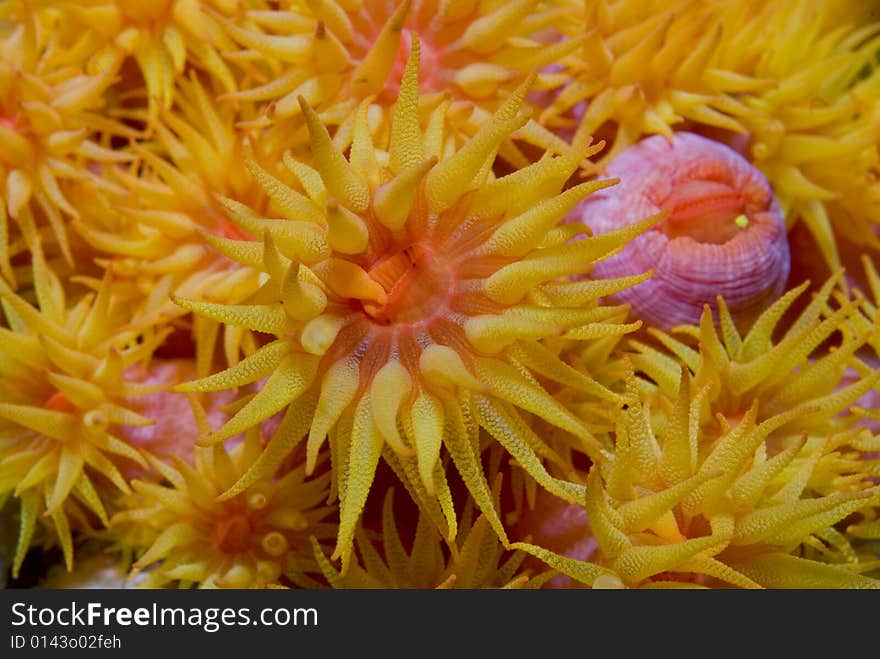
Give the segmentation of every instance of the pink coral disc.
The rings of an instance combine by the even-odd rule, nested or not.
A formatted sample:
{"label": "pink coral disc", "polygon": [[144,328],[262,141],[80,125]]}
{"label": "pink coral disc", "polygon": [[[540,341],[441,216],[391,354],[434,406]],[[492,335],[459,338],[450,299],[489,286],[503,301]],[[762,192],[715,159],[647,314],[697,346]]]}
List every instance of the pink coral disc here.
{"label": "pink coral disc", "polygon": [[[130,399],[129,408],[155,422],[150,426],[121,426],[118,430],[119,437],[132,446],[144,449],[163,460],[170,461],[174,455],[188,463],[192,463],[194,448],[199,437],[196,421],[186,395],[165,389],[151,394]],[[129,379],[145,384],[169,386],[195,378],[196,372],[195,360],[191,359],[154,360],[147,369],[135,364],[126,374]],[[231,416],[222,409],[234,401],[236,396],[234,391],[228,390],[204,395],[202,402],[205,408],[209,423],[215,428],[221,425]],[[130,473],[131,476],[144,477],[142,473]]]}
{"label": "pink coral disc", "polygon": [[[534,505],[522,511],[515,527],[515,532],[532,543],[571,559],[581,561],[597,561],[598,542],[592,533],[585,507],[579,503],[569,503],[539,488],[536,494]],[[548,581],[546,587],[553,589],[581,588],[585,586],[563,574],[558,574]],[[542,570],[542,562],[530,557],[524,563],[537,571]]]}
{"label": "pink coral disc", "polygon": [[617,301],[631,304],[633,314],[652,325],[666,329],[683,324],[697,324],[705,304],[717,308],[717,296],[722,296],[737,324],[748,324],[783,292],[790,268],[790,255],[784,216],[765,177],[736,151],[724,145],[692,133],[678,132],[670,139],[660,135],[649,137],[622,152],[607,166],[607,175],[621,179],[620,184],[592,195],[571,213],[567,221],[581,221],[596,234],[606,233],[666,210],[666,219],[625,246],[621,252],[595,265],[594,276],[601,278],[621,277],[655,270],[651,279],[616,294]]}

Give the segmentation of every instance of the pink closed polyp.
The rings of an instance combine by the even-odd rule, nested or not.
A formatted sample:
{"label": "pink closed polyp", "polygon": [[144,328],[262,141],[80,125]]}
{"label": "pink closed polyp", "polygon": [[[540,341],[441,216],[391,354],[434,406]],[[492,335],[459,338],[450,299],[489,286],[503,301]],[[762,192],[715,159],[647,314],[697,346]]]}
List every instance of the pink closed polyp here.
{"label": "pink closed polyp", "polygon": [[692,133],[678,132],[671,140],[659,135],[647,138],[618,155],[607,167],[607,176],[621,178],[620,184],[594,194],[577,206],[567,220],[585,223],[596,234],[607,233],[665,210],[669,213],[664,221],[626,245],[619,253],[596,264],[593,275],[598,278],[612,278],[638,274],[652,269],[656,272],[649,280],[615,294],[615,301],[631,304],[633,315],[651,325],[665,329],[684,324],[698,324],[704,305],[717,309],[717,296],[722,296],[737,324],[747,325],[783,292],[790,271],[790,255],[783,213],[766,178],[736,151],[722,144]]}

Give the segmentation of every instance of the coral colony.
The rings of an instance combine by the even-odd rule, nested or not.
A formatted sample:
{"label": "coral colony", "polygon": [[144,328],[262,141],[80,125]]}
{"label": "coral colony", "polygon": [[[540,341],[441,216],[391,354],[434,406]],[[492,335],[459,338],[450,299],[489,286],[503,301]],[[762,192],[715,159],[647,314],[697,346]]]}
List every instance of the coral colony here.
{"label": "coral colony", "polygon": [[0,554],[6,586],[232,588],[875,588],[880,581],[880,3],[852,0],[1,0],[0,9]]}

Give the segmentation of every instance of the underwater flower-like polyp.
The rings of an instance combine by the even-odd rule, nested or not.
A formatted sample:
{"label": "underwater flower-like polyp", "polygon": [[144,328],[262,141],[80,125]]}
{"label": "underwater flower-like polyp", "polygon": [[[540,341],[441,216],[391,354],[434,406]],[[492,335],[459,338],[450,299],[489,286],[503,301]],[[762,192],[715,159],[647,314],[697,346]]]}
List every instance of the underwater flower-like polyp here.
{"label": "underwater flower-like polyp", "polygon": [[240,3],[236,0],[232,2],[209,0],[79,0],[75,2],[63,1],[56,3],[64,20],[59,29],[67,31],[76,30],[86,48],[91,48],[104,57],[131,56],[140,71],[142,82],[138,80],[139,93],[147,103],[150,121],[155,120],[160,110],[170,108],[173,102],[175,81],[189,68],[195,67],[208,74],[227,92],[236,90],[236,81],[220,52],[233,49],[234,45],[207,11],[235,12]]}
{"label": "underwater flower-like polyp", "polygon": [[[248,113],[244,103],[237,109],[213,102],[211,87],[194,74],[177,82],[173,108],[161,111],[149,139],[141,139],[132,149],[136,161],[108,172],[106,178],[115,184],[112,190],[99,191],[85,184],[74,187],[72,199],[83,212],[71,226],[98,254],[97,263],[113,275],[116,294],[127,299],[134,309],[152,305],[159,321],[180,317],[184,312],[170,301],[168,293],[213,301],[238,302],[258,288],[257,273],[222,256],[210,247],[211,241],[228,237],[243,238],[242,232],[225,219],[215,195],[229,195],[262,211],[268,199],[243,164],[245,151],[262,158],[276,155],[263,139],[250,149],[247,134],[236,129],[236,120]],[[221,335],[230,364],[236,362],[240,347],[249,346],[248,334],[236,328],[221,332],[215,322],[204,320],[193,324],[200,374],[206,373],[217,341]],[[161,305],[152,304],[161,290]]]}
{"label": "underwater flower-like polyp", "polygon": [[62,190],[64,180],[87,180],[100,188],[109,185],[86,166],[128,161],[130,155],[106,148],[95,136],[98,131],[125,132],[115,121],[92,112],[104,105],[104,92],[115,80],[118,61],[109,61],[96,71],[87,71],[76,50],[53,42],[51,23],[44,24],[35,13],[24,7],[10,31],[0,40],[0,274],[15,284],[11,263],[10,244],[16,236],[10,225],[10,218],[27,246],[33,245],[39,230],[49,228],[43,237],[45,249],[55,244],[69,262],[73,260],[65,222],[80,215]]}
{"label": "underwater flower-like polyp", "polygon": [[369,536],[369,532],[359,526],[356,535],[356,544],[361,560],[356,559],[346,575],[342,575],[330,564],[317,541],[313,539],[316,560],[323,574],[333,588],[435,588],[439,589],[516,588],[538,588],[554,573],[545,571],[537,575],[523,566],[524,552],[507,552],[483,515],[470,522],[474,515],[472,500],[462,515],[463,519],[453,553],[447,550],[430,521],[420,514],[410,549],[407,551],[393,508],[393,489],[389,489],[384,502],[382,520],[381,545],[377,548]]}
{"label": "underwater flower-like polyp", "polygon": [[[117,548],[135,550],[139,555],[131,574],[132,578],[145,569],[146,575],[138,587],[159,587],[170,583],[205,588],[263,588],[285,578],[295,584],[311,583],[305,573],[316,571],[309,536],[323,541],[333,537],[334,525],[322,523],[336,508],[326,505],[329,473],[306,480],[303,463],[260,480],[238,495],[221,501],[217,498],[235,482],[261,454],[260,428],[252,428],[237,445],[229,449],[221,445],[197,449],[193,465],[179,459],[174,467],[152,459],[153,464],[166,479],[165,485],[138,480],[132,482],[133,493],[125,503],[125,509],[112,517],[110,533]],[[206,428],[207,418],[203,409],[194,405],[202,430]]]}
{"label": "underwater flower-like polyp", "polygon": [[[646,341],[630,341],[637,352],[629,357],[639,371],[646,376],[645,385],[672,397],[676,389],[680,364],[685,364],[695,375],[698,388],[704,389],[702,424],[724,429],[725,424],[734,423],[754,404],[761,421],[787,410],[800,410],[802,414],[787,425],[792,433],[808,432],[812,435],[822,436],[851,429],[852,420],[841,415],[880,382],[880,373],[863,363],[858,353],[873,336],[873,329],[864,327],[864,317],[859,314],[861,300],[842,298],[835,308],[833,294],[841,278],[840,273],[827,281],[796,318],[785,324],[785,331],[779,331],[780,320],[809,286],[809,281],[790,290],[760,315],[747,332],[740,332],[735,325],[723,299],[719,298],[719,317],[716,328],[711,309],[706,305],[699,326],[683,326],[676,329],[677,337],[654,329],[649,332],[662,346],[661,350]],[[847,383],[842,381],[850,366],[859,374]]]}
{"label": "underwater flower-like polyp", "polygon": [[85,295],[68,308],[60,279],[46,266],[38,241],[34,255],[34,282],[39,308],[33,307],[0,279],[0,294],[8,326],[0,329],[0,497],[12,495],[20,501],[21,517],[18,545],[13,563],[13,574],[17,574],[31,541],[39,515],[51,521],[69,570],[74,559],[70,517],[86,525],[90,515],[107,524],[107,490],[130,491],[122,472],[123,462],[147,466],[143,453],[118,437],[121,426],[149,426],[153,421],[132,410],[128,399],[151,392],[154,387],[130,381],[122,375],[130,365],[148,358],[167,333],[143,330],[113,296],[108,276],[97,293]]}
{"label": "underwater flower-like polyp", "polygon": [[832,270],[840,267],[838,236],[877,249],[876,228],[880,218],[880,184],[877,177],[880,136],[880,72],[876,62],[878,24],[876,12],[863,3],[823,2],[764,3],[759,7],[745,9],[746,3],[731,3],[724,16],[726,27],[718,44],[718,64],[738,74],[742,86],[739,101],[747,110],[738,118],[747,131],[744,145],[751,160],[768,177],[790,225],[801,221],[814,237],[824,260]]}
{"label": "underwater flower-like polyp", "polygon": [[[380,106],[387,107],[395,100],[414,37],[421,43],[422,62],[420,73],[422,92],[435,95],[434,105],[442,92],[457,106],[449,116],[461,138],[466,138],[497,109],[526,74],[543,67],[581,46],[582,38],[559,40],[559,26],[571,12],[537,0],[516,0],[500,3],[423,0],[385,0],[344,4],[328,0],[273,13],[252,11],[243,25],[230,20],[222,21],[231,37],[251,51],[257,51],[274,64],[264,84],[230,95],[226,99],[269,100],[268,115],[274,122],[301,114],[297,98],[302,95],[328,124],[344,123],[337,141],[351,137],[355,110],[361,100],[374,96]],[[564,144],[550,132],[531,121],[518,129],[518,136],[544,147],[564,148]],[[528,162],[509,142],[501,146],[501,155],[521,165]],[[540,72],[537,85],[545,88],[559,84],[553,75]],[[535,35],[556,35],[556,40]]]}
{"label": "underwater flower-like polyp", "polygon": [[617,293],[618,300],[631,304],[634,315],[657,327],[668,328],[681,324],[697,324],[706,303],[717,309],[716,296],[722,296],[734,320],[747,325],[782,293],[789,274],[790,256],[784,219],[768,182],[756,168],[729,147],[692,133],[678,132],[670,139],[658,135],[647,138],[618,155],[607,168],[607,174],[621,178],[620,185],[587,198],[572,215],[573,220],[586,223],[597,234],[614,230],[662,210],[668,213],[664,221],[625,246],[621,252],[596,265],[597,276],[614,277],[636,274],[653,267],[655,274],[646,282]]}
{"label": "underwater flower-like polyp", "polygon": [[[738,3],[690,3],[683,5],[673,0],[661,0],[646,6],[642,0],[619,0],[613,3],[564,0],[561,4],[571,9],[570,20],[561,25],[570,38],[583,37],[585,45],[560,62],[561,90],[543,110],[540,121],[547,126],[577,124],[577,135],[611,135],[611,148],[603,154],[600,164],[604,164],[646,135],[658,133],[670,138],[677,124],[694,122],[739,133],[746,132],[738,118],[747,111],[735,96],[742,89],[743,77],[717,60],[718,43],[724,33],[725,9]],[[735,5],[730,11],[734,13],[743,9]]]}
{"label": "underwater flower-like polyp", "polygon": [[[771,439],[801,413],[791,409],[758,423],[756,404],[719,437],[699,431],[700,393],[687,369],[683,369],[678,394],[659,408],[669,410],[658,418],[638,399],[624,410],[617,429],[612,458],[590,468],[585,503],[592,531],[599,545],[599,555],[584,563],[530,544],[514,544],[575,579],[594,587],[732,586],[742,588],[880,588],[880,581],[860,574],[857,563],[833,564],[805,558],[798,553],[805,543],[834,544],[843,536],[834,526],[878,496],[878,488],[866,479],[848,489],[817,496],[806,487],[822,460],[838,457],[825,441],[806,447],[803,438],[783,443]],[[785,473],[791,465],[795,473]]]}
{"label": "underwater flower-like polyp", "polygon": [[585,229],[556,225],[582,197],[614,181],[587,182],[562,192],[562,187],[592,147],[584,143],[499,179],[490,170],[498,146],[527,119],[520,109],[528,80],[464,146],[450,153],[442,136],[443,108],[437,108],[424,133],[419,122],[417,80],[419,45],[415,40],[386,143],[375,144],[368,129],[366,103],[361,105],[348,158],[338,150],[308,102],[301,98],[316,169],[288,156],[283,163],[302,184],[303,193],[284,184],[254,163],[251,169],[286,219],[264,218],[228,199],[229,218],[264,242],[228,241],[219,246],[232,258],[263,269],[269,277],[250,305],[224,305],[178,300],[185,308],[220,321],[277,337],[233,368],[183,386],[192,392],[236,387],[269,376],[264,385],[209,441],[220,442],[284,409],[282,425],[297,429],[272,437],[259,463],[228,493],[230,497],[279,461],[300,438],[295,432],[307,434],[308,470],[313,469],[319,449],[329,434],[336,490],[342,503],[336,556],[348,567],[356,523],[365,502],[380,456],[384,455],[432,521],[449,538],[455,537],[456,518],[440,452],[445,446],[484,516],[501,539],[507,540],[478,459],[478,433],[483,427],[543,486],[568,499],[579,499],[583,487],[550,476],[541,461],[554,459],[553,451],[531,430],[521,414],[535,415],[575,436],[585,452],[598,455],[598,444],[580,421],[541,386],[535,375],[569,384],[614,401],[616,395],[569,367],[539,343],[544,337],[593,338],[629,332],[639,325],[608,321],[621,308],[595,306],[598,297],[633,281],[570,281],[569,275],[588,273],[594,263],[649,226],[653,218],[613,233],[572,243],[569,238]]}

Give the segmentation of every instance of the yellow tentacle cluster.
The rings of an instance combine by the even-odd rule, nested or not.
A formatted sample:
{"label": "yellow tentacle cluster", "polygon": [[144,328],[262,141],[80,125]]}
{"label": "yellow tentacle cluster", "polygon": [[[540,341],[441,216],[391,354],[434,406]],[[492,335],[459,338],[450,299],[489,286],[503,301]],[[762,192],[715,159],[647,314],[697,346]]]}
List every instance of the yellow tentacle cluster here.
{"label": "yellow tentacle cluster", "polygon": [[[595,588],[721,587],[756,588],[764,587],[879,588],[880,582],[860,574],[873,563],[860,563],[850,543],[834,526],[861,508],[877,504],[878,488],[865,478],[823,496],[809,486],[814,479],[821,479],[819,463],[843,459],[835,439],[812,443],[788,434],[788,428],[798,417],[797,409],[785,411],[760,421],[757,402],[738,421],[717,437],[700,429],[700,413],[705,391],[687,369],[682,370],[677,394],[672,400],[660,394],[645,394],[623,412],[608,459],[592,467],[587,482],[585,502],[591,529],[599,544],[600,555],[589,563],[573,560],[528,543],[513,544],[570,577]],[[814,547],[823,552],[820,560],[807,557]],[[635,379],[630,376],[630,389],[636,391]]]}
{"label": "yellow tentacle cluster", "polygon": [[649,133],[671,136],[674,130],[696,130],[728,143],[747,155],[770,181],[791,225],[802,221],[813,236],[829,268],[840,268],[840,238],[877,250],[876,226],[880,221],[878,177],[878,145],[880,141],[880,107],[877,103],[880,75],[876,60],[880,23],[865,3],[831,1],[687,3],[672,1],[602,0],[584,3],[572,0],[567,35],[586,37],[585,46],[559,61],[567,75],[540,115],[541,124],[576,130],[578,135],[609,135],[614,143],[602,156],[600,165],[608,162],[618,153]]}
{"label": "yellow tentacle cluster", "polygon": [[[328,435],[342,514],[336,556],[348,567],[356,524],[381,455],[397,469],[432,519],[450,540],[456,536],[456,517],[441,460],[444,445],[480,508],[499,537],[508,542],[479,463],[477,444],[480,427],[501,442],[534,479],[562,497],[579,499],[583,487],[550,476],[541,460],[554,454],[527,425],[523,412],[540,418],[576,437],[584,451],[598,457],[598,445],[585,426],[543,388],[534,375],[563,380],[571,369],[540,344],[541,338],[560,337],[585,340],[630,332],[639,325],[622,322],[618,307],[603,307],[566,276],[589,272],[590,265],[654,222],[654,217],[614,234],[567,242],[571,234],[554,228],[563,215],[585,195],[613,181],[588,182],[557,194],[591,147],[584,143],[506,177],[494,178],[488,169],[502,141],[526,120],[520,106],[527,88],[522,86],[464,146],[449,153],[430,127],[444,122],[441,107],[422,129],[417,111],[418,40],[414,44],[386,146],[374,144],[362,112],[348,158],[341,153],[305,98],[300,101],[309,129],[315,169],[287,157],[288,174],[300,179],[302,193],[253,163],[251,170],[284,217],[264,219],[236,201],[225,200],[230,220],[251,234],[264,237],[262,244],[227,241],[222,247],[229,258],[246,260],[266,272],[266,283],[247,305],[226,305],[180,300],[181,306],[203,316],[277,337],[234,367],[183,387],[191,392],[235,387],[268,376],[265,386],[208,440],[218,443],[278,412],[298,431],[274,434],[261,461],[226,495],[231,496],[274,468],[307,433],[308,471]],[[609,400],[616,395],[597,385],[595,391]]]}
{"label": "yellow tentacle cluster", "polygon": [[682,3],[669,0],[657,0],[646,3],[629,0],[586,2],[571,0],[572,20],[567,25],[568,34],[585,36],[584,48],[573,53],[561,62],[568,74],[561,89],[541,113],[542,124],[574,128],[581,135],[595,134],[601,130],[610,129],[614,145],[601,156],[603,164],[647,133],[671,136],[677,125],[692,122],[740,133],[746,130],[738,118],[744,109],[734,93],[739,89],[730,81],[738,79],[738,72],[727,69],[717,58],[719,43],[726,31],[725,5],[746,3]]}
{"label": "yellow tentacle cluster", "polygon": [[[826,263],[833,269],[840,268],[839,238],[874,249],[880,246],[874,233],[880,220],[880,188],[877,180],[880,109],[875,101],[880,95],[880,76],[875,55],[880,44],[880,23],[862,3],[805,2],[771,3],[754,17],[742,9],[733,17],[719,46],[719,59],[726,67],[749,77],[752,87],[739,95],[747,111],[739,118],[749,134],[748,155],[767,176],[791,224],[802,221],[813,236]],[[760,47],[768,34],[774,34],[771,48]]]}
{"label": "yellow tentacle cluster", "polygon": [[85,53],[56,40],[53,31],[57,21],[42,21],[26,4],[12,10],[11,29],[0,32],[0,274],[14,287],[20,277],[27,278],[27,267],[21,273],[14,266],[17,257],[33,249],[37,239],[52,253],[62,255],[70,265],[74,261],[66,222],[81,215],[71,202],[65,189],[69,181],[88,181],[99,188],[109,185],[92,170],[129,161],[129,155],[110,149],[101,135],[126,134],[126,127],[100,114],[106,90],[116,81],[119,59],[93,59],[84,70],[80,65]]}
{"label": "yellow tentacle cluster", "polygon": [[[441,104],[448,107],[447,119],[459,144],[473,135],[530,71],[539,71],[536,90],[552,89],[560,84],[560,77],[545,67],[579,48],[584,37],[562,40],[559,26],[569,19],[570,9],[541,1],[486,2],[423,0],[355,2],[321,1],[272,12],[258,10],[246,11],[243,22],[217,16],[227,35],[242,48],[230,58],[259,52],[249,87],[223,97],[228,101],[256,101],[264,104],[264,115],[248,125],[263,126],[277,124],[277,131],[302,136],[303,117],[297,100],[302,95],[330,128],[337,128],[333,141],[341,148],[348,148],[354,134],[359,103],[374,98],[373,115],[375,122],[385,118],[383,130],[388,130],[387,109],[399,90],[405,62],[415,40],[420,41],[423,55],[421,104],[427,112]],[[532,120],[517,129],[516,137],[543,148],[565,149],[565,142]],[[501,156],[519,166],[528,164],[528,158],[508,139],[500,147]]]}
{"label": "yellow tentacle cluster", "polygon": [[[8,583],[15,587],[40,580],[36,548],[60,547],[64,569],[102,570],[88,554],[108,550],[133,583],[159,587],[553,587],[578,581],[593,587],[875,587],[880,573],[880,411],[880,279],[877,275],[880,119],[880,29],[875,4],[850,0],[284,0],[10,0],[0,3],[0,526],[18,530]],[[694,227],[693,239],[761,230],[747,210],[758,202],[718,168],[683,186],[637,145],[616,178],[641,178],[676,211],[675,223],[620,193],[604,164],[650,133],[658,146],[679,131],[731,147],[763,171],[786,217],[793,264],[781,298],[735,324],[723,299],[694,325],[665,331],[634,321],[615,295],[662,272],[664,255],[649,255],[633,276],[601,280],[602,267],[640,234]],[[689,259],[695,243],[683,241],[680,256],[692,266],[676,283],[683,298],[695,280],[753,282],[762,276],[727,259]],[[615,232],[592,234],[591,213],[641,220]],[[580,204],[595,191],[608,205]]]}
{"label": "yellow tentacle cluster", "polygon": [[[325,504],[330,477],[328,473],[306,480],[303,463],[288,465],[253,484],[247,492],[231,498],[219,499],[259,457],[261,449],[260,430],[254,427],[231,449],[220,445],[198,449],[192,465],[181,460],[173,467],[156,460],[150,462],[164,477],[165,485],[134,479],[128,503],[110,521],[116,545],[122,549],[146,547],[133,564],[130,580],[152,566],[137,583],[137,587],[156,588],[171,584],[181,587],[218,588],[264,588],[277,583],[282,576],[291,583],[304,587],[315,587],[315,583],[308,573],[318,573],[309,538],[317,545],[333,537],[334,525],[324,522],[336,509]],[[208,431],[204,411],[194,399],[194,408],[203,430]]]}
{"label": "yellow tentacle cluster", "polygon": [[155,121],[161,111],[170,109],[174,99],[176,79],[185,75],[188,67],[194,67],[214,79],[227,92],[236,91],[237,84],[229,63],[220,54],[234,48],[233,42],[225,35],[213,13],[232,14],[246,3],[235,0],[147,0],[143,2],[128,0],[57,0],[49,10],[61,19],[57,29],[76,43],[76,47],[102,60],[122,58],[133,63],[140,73],[142,88],[132,90],[147,109],[150,121]]}
{"label": "yellow tentacle cluster", "polygon": [[0,500],[16,499],[20,507],[20,529],[12,570],[17,575],[34,536],[39,519],[48,522],[49,537],[60,544],[69,570],[73,561],[72,529],[107,524],[111,491],[130,492],[125,469],[147,465],[144,452],[119,438],[122,427],[150,425],[154,422],[132,410],[128,399],[149,393],[151,388],[130,379],[129,367],[148,358],[168,333],[139,324],[139,318],[130,318],[111,290],[110,278],[106,276],[97,292],[83,295],[70,306],[60,280],[47,265],[37,242],[34,257],[33,290],[38,306],[34,307],[0,279],[0,298],[7,326],[0,328],[0,460],[3,466],[0,479]]}
{"label": "yellow tentacle cluster", "polygon": [[523,588],[540,588],[554,573],[548,570],[537,574],[523,566],[524,552],[506,552],[484,516],[480,515],[472,521],[474,510],[472,504],[464,511],[454,551],[447,557],[445,544],[440,542],[432,523],[423,516],[419,516],[409,552],[401,536],[393,505],[393,490],[389,489],[383,505],[381,545],[377,548],[361,525],[356,531],[356,544],[361,560],[355,558],[347,574],[341,575],[322,552],[318,543],[314,540],[315,556],[324,576],[333,588],[406,588],[467,589],[490,588],[514,589]]}

